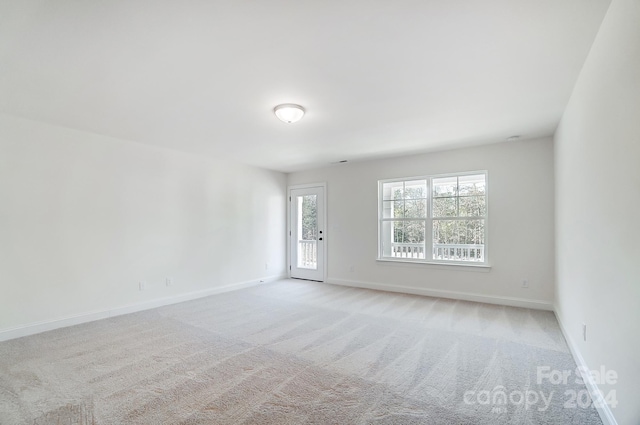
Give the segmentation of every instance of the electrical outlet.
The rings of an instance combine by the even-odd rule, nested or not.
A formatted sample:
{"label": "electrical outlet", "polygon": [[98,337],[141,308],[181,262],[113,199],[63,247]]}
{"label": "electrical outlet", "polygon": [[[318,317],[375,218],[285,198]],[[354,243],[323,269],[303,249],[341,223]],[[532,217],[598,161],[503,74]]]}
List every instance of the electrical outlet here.
{"label": "electrical outlet", "polygon": [[585,343],[587,340],[587,326],[586,324],[582,324],[583,340]]}
{"label": "electrical outlet", "polygon": [[171,277],[167,277],[165,282],[167,287],[169,287],[173,285],[173,279]]}
{"label": "electrical outlet", "polygon": [[521,287],[524,288],[529,288],[529,281],[527,279],[523,279],[521,283]]}
{"label": "electrical outlet", "polygon": [[139,290],[142,291],[146,289],[147,285],[148,284],[144,281],[140,281],[139,284]]}

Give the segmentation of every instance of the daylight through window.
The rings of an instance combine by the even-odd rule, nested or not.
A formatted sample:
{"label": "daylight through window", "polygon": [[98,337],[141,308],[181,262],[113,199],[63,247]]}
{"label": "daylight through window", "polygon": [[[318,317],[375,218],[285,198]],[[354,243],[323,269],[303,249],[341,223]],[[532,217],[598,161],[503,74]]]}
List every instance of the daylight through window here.
{"label": "daylight through window", "polygon": [[486,239],[487,194],[487,172],[483,172],[420,177],[407,180],[387,180],[379,182],[379,257],[383,259],[397,259],[421,262],[466,263],[487,264]]}

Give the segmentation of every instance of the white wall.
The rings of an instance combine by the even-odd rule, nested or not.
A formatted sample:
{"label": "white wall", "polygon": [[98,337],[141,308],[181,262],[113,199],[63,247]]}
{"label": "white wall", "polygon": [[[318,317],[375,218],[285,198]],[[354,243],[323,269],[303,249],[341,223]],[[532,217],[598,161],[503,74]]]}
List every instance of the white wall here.
{"label": "white wall", "polygon": [[[0,331],[33,323],[115,308],[147,301],[285,273],[286,178],[284,174],[222,161],[210,161],[182,153],[0,115]],[[148,290],[138,291],[138,281],[148,282]],[[174,285],[168,288],[164,282],[167,275],[174,279]]]}
{"label": "white wall", "polygon": [[[332,166],[326,168],[289,174],[288,185],[321,182],[327,182],[328,202],[328,281],[362,286],[376,284],[388,285],[396,290],[447,296],[447,291],[479,295],[483,301],[505,302],[510,298],[538,301],[543,304],[526,304],[539,307],[552,307],[554,293],[553,144],[551,139],[497,144],[421,155]],[[488,169],[490,270],[465,267],[377,262],[377,181],[383,179]],[[521,279],[529,279],[530,289],[521,288]],[[354,273],[349,271],[351,264],[355,269]]]}
{"label": "white wall", "polygon": [[[619,378],[617,385],[600,387],[606,394],[612,389],[616,390],[619,406],[612,410],[619,424],[640,424],[640,405],[638,401],[640,386],[640,76],[640,0],[614,0],[604,20],[555,136],[556,157],[557,295],[557,313],[569,336],[591,370],[602,366],[617,371]],[[582,340],[582,323],[587,324],[587,343]]]}

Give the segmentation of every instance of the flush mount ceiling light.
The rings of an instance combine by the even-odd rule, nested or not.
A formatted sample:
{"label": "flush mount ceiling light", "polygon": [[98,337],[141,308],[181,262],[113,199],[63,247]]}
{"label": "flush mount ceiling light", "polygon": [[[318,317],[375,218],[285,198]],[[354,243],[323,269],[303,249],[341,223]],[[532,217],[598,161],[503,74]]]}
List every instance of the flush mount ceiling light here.
{"label": "flush mount ceiling light", "polygon": [[294,104],[282,104],[275,107],[274,110],[275,115],[282,121],[286,123],[294,123],[300,120],[303,116],[305,112],[304,108],[302,106]]}

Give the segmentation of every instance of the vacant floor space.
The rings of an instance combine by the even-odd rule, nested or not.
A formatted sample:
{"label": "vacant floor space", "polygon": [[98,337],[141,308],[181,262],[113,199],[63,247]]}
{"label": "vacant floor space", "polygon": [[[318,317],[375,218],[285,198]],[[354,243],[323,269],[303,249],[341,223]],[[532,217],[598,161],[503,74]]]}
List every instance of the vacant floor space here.
{"label": "vacant floor space", "polygon": [[[410,424],[601,424],[594,408],[564,408],[566,391],[585,389],[571,380],[566,387],[536,381],[538,365],[557,370],[576,370],[554,315],[550,312],[343,287],[305,281],[285,280],[278,282],[0,343],[0,423],[5,424],[132,424],[236,424],[356,424],[365,423]],[[541,392],[551,401],[533,403],[485,403],[480,391],[503,391],[507,394]]]}

